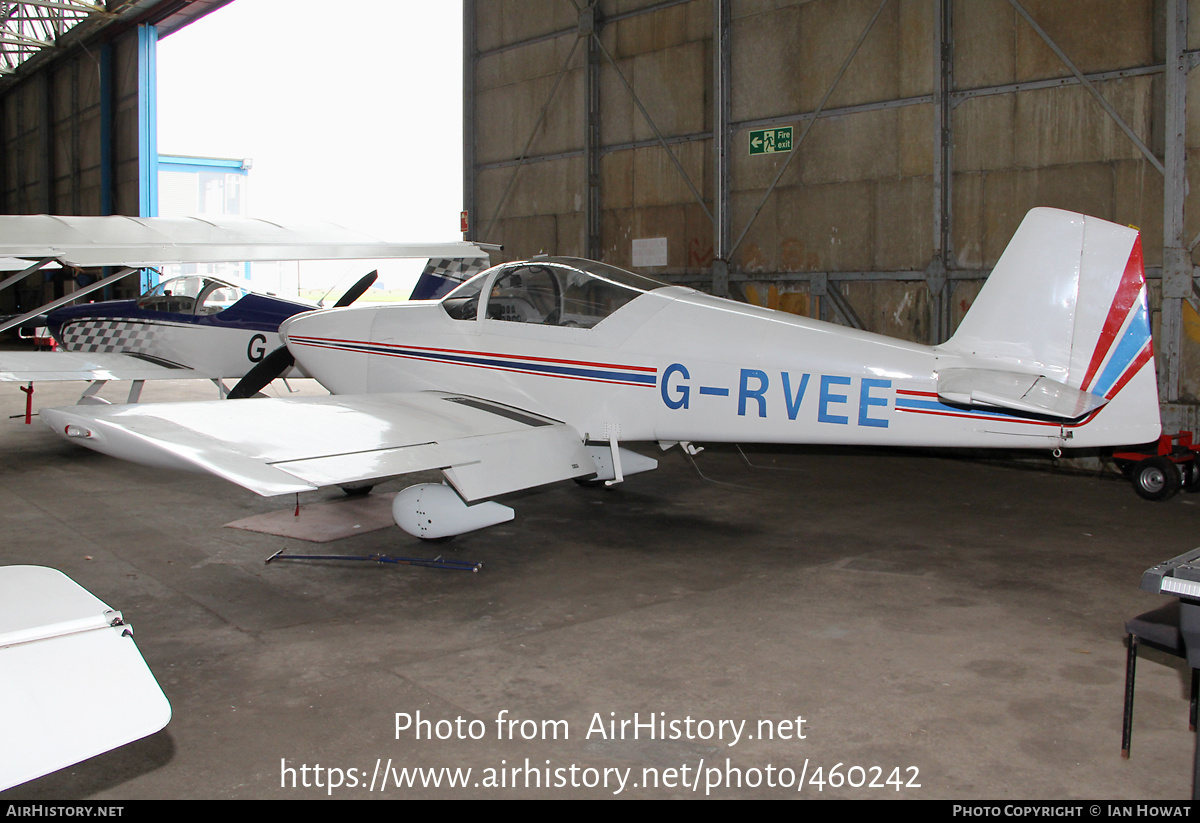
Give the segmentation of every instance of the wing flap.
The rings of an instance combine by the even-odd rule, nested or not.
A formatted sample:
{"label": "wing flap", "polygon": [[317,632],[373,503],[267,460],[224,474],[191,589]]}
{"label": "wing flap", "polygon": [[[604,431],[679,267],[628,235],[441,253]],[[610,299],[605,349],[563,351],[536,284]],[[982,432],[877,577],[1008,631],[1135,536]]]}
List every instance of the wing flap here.
{"label": "wing flap", "polygon": [[562,480],[592,475],[596,472],[577,432],[565,423],[553,426],[509,432],[484,438],[468,438],[455,444],[464,454],[476,456],[475,460],[458,462],[445,471],[446,478],[466,500],[472,501]]}
{"label": "wing flap", "polygon": [[437,443],[425,443],[379,450],[322,456],[275,463],[273,467],[317,487],[352,482],[358,480],[373,479],[443,468],[447,465],[448,447]]}
{"label": "wing flap", "polygon": [[1105,398],[1075,388],[1042,375],[982,369],[945,369],[938,374],[938,397],[946,402],[969,406],[986,406],[1019,412],[1071,420],[1079,418],[1108,403]]}
{"label": "wing flap", "polygon": [[384,478],[423,470],[440,469],[469,501],[595,472],[576,432],[564,424],[487,401],[439,392],[405,393],[154,404],[139,406],[74,407],[42,410],[42,418],[64,437],[106,454],[149,465],[209,472],[265,496],[310,490],[321,486]]}
{"label": "wing flap", "polygon": [[594,473],[577,433],[565,423],[418,445],[276,463],[272,466],[317,486],[336,485],[362,480],[390,477],[426,470],[441,469],[449,481],[466,501],[480,500],[518,490]]}

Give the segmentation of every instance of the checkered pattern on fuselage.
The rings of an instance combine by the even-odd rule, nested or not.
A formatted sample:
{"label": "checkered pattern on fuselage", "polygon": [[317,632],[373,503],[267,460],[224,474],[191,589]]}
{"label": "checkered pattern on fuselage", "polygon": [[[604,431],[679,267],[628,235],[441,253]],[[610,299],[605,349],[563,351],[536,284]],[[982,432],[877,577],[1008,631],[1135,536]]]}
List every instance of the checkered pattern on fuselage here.
{"label": "checkered pattern on fuselage", "polygon": [[63,327],[62,333],[64,348],[69,351],[109,353],[151,353],[155,335],[155,326],[150,324],[107,319],[78,321]]}

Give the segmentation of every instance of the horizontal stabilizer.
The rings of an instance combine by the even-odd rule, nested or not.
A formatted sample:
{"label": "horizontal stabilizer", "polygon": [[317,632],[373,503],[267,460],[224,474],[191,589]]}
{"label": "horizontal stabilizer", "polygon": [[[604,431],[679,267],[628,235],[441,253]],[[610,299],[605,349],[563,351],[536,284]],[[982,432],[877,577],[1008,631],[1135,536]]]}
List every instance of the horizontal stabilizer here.
{"label": "horizontal stabilizer", "polygon": [[1044,376],[983,369],[946,369],[939,372],[937,388],[939,398],[945,402],[967,406],[987,406],[1023,413],[1047,416],[1068,420],[1078,419],[1107,403],[1105,398],[1079,390]]}
{"label": "horizontal stabilizer", "polygon": [[253,399],[217,404],[207,402],[45,409],[40,413],[49,426],[72,441],[107,454],[143,464],[211,473],[265,496],[311,490],[323,486],[382,479],[420,471],[441,470],[464,498],[469,501],[595,473],[579,434],[565,424],[498,404],[443,392],[404,393],[318,397]]}
{"label": "horizontal stabilizer", "polygon": [[171,718],[171,706],[140,654],[121,615],[57,570],[35,566],[0,566],[0,741],[0,791],[160,731]]}

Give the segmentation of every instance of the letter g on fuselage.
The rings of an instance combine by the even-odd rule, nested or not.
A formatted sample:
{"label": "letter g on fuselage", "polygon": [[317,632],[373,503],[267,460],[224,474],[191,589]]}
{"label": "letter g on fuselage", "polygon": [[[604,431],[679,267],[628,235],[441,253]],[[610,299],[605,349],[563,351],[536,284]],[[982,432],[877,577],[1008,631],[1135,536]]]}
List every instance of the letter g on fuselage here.
{"label": "letter g on fuselage", "polygon": [[686,383],[678,382],[672,385],[672,377],[677,374],[684,380],[690,379],[690,375],[687,369],[682,364],[674,363],[666,368],[661,379],[660,390],[663,401],[668,408],[675,410],[688,408],[690,397],[690,387]]}

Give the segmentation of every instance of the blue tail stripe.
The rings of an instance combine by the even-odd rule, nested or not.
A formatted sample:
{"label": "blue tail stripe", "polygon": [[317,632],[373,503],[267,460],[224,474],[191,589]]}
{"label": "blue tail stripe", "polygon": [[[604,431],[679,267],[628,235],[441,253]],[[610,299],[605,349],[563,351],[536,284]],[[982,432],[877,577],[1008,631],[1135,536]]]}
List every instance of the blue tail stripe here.
{"label": "blue tail stripe", "polygon": [[1100,376],[1090,390],[1094,395],[1105,396],[1151,339],[1151,335],[1145,303],[1142,302]]}

